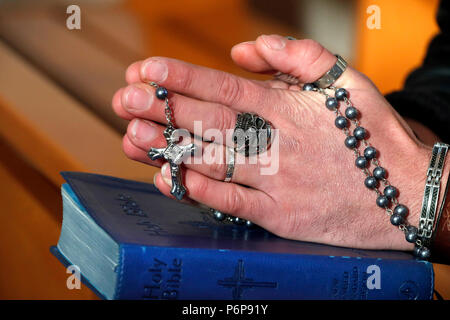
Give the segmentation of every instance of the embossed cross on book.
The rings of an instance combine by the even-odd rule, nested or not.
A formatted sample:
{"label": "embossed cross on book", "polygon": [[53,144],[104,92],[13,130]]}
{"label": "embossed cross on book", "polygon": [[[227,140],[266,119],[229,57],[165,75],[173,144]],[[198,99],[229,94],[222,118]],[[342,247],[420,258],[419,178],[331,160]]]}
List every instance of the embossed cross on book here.
{"label": "embossed cross on book", "polygon": [[186,190],[183,184],[180,165],[187,154],[192,155],[196,149],[195,144],[183,145],[178,144],[180,136],[176,134],[176,129],[169,125],[165,130],[164,133],[167,143],[167,148],[151,148],[148,154],[151,160],[163,158],[167,160],[170,166],[172,185],[171,193],[176,199],[181,200],[186,192]]}

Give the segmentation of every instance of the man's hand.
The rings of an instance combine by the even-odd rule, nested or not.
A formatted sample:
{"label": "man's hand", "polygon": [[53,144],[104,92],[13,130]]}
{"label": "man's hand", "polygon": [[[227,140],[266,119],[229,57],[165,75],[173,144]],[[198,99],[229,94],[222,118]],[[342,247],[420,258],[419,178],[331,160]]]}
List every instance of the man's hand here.
{"label": "man's hand", "polygon": [[[227,167],[226,163],[186,164],[185,183],[190,199],[253,222],[282,237],[299,240],[362,248],[393,249],[412,249],[413,245],[405,241],[403,233],[390,224],[389,217],[375,204],[376,194],[364,186],[365,174],[356,167],[354,153],[344,146],[345,135],[334,124],[335,115],[326,108],[324,97],[316,92],[303,91],[297,86],[290,86],[280,81],[253,81],[222,72],[163,57],[154,57],[132,64],[125,75],[129,86],[118,90],[113,99],[113,108],[120,117],[131,120],[123,140],[123,149],[129,158],[155,166],[163,166],[162,160],[151,161],[147,155],[148,149],[165,147],[166,143],[163,134],[165,119],[163,102],[155,98],[154,88],[145,83],[153,81],[168,89],[177,126],[194,132],[194,121],[202,121],[202,136],[208,128],[217,128],[226,136],[226,130],[234,129],[237,113],[254,112],[271,122],[274,128],[279,129],[279,171],[273,175],[260,175],[260,168],[264,165],[259,161],[255,164],[237,164],[231,184],[223,182]],[[370,134],[368,142],[377,149],[379,162],[389,173],[388,179],[400,192],[398,200],[409,208],[408,222],[417,226],[430,149],[418,141],[406,123],[394,110],[367,77],[351,68],[347,69],[334,85],[348,90],[351,100],[361,115],[361,124]],[[284,72],[298,77],[302,83],[313,82],[329,70],[337,58],[318,43],[311,40],[291,40],[274,35],[259,37],[256,41],[239,44],[232,49],[232,58],[241,67],[252,72],[267,73]],[[170,196],[170,169],[164,165],[162,173],[155,175],[155,184],[165,195]],[[225,156],[224,145],[215,144],[215,148]],[[202,141],[203,148],[210,147],[211,143]]]}

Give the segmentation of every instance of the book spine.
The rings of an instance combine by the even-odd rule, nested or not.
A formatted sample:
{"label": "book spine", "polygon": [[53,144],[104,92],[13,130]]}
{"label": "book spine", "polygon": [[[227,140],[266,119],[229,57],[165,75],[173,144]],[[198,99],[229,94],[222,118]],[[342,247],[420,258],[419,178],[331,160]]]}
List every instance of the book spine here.
{"label": "book spine", "polygon": [[250,252],[230,250],[212,250],[188,248],[153,247],[125,244],[121,248],[116,294],[115,299],[147,299],[151,300],[168,299],[206,299],[229,300],[252,299],[349,299],[353,300],[376,299],[418,299],[425,300],[432,299],[434,278],[432,264],[414,260],[387,260],[368,258],[283,254]]}

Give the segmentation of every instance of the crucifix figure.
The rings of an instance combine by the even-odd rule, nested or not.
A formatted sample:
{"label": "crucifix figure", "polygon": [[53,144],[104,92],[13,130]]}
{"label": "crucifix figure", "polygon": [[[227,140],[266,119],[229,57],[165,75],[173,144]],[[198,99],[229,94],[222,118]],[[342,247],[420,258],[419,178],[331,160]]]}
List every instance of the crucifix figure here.
{"label": "crucifix figure", "polygon": [[163,158],[168,161],[170,168],[171,173],[172,185],[171,193],[176,199],[181,200],[185,194],[186,190],[182,183],[181,168],[180,166],[184,158],[188,154],[193,154],[196,146],[192,143],[188,145],[183,145],[183,146],[176,144],[179,140],[179,136],[176,135],[174,127],[169,125],[165,130],[164,133],[167,143],[167,148],[151,148],[148,154],[151,160]]}

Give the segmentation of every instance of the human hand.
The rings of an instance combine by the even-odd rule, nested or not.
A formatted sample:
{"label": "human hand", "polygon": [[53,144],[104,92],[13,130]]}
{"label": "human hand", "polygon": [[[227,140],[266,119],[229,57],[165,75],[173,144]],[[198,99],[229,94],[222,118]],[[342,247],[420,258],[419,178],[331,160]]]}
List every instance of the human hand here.
{"label": "human hand", "polygon": [[[245,79],[222,72],[163,57],[153,57],[132,64],[125,75],[129,86],[117,91],[113,99],[113,108],[120,117],[131,120],[123,140],[123,150],[129,158],[155,166],[163,166],[162,160],[151,161],[147,155],[148,149],[165,147],[166,143],[163,134],[165,120],[163,103],[154,97],[154,89],[146,83],[152,80],[172,92],[170,99],[177,125],[193,132],[195,120],[202,121],[203,135],[207,129],[216,128],[225,135],[225,130],[234,129],[237,114],[241,112],[254,112],[268,120],[278,130],[279,148],[279,171],[272,175],[260,175],[261,163],[236,165],[232,182],[224,183],[226,163],[201,164],[189,163],[184,171],[187,196],[191,199],[235,216],[248,220],[284,238],[360,248],[385,249],[412,249],[414,245],[405,241],[404,234],[391,224],[387,215],[375,204],[376,194],[364,186],[365,175],[356,167],[354,153],[344,146],[345,135],[334,124],[335,115],[325,107],[325,97],[315,92],[303,91],[297,86],[290,86],[280,81],[257,81]],[[361,113],[361,124],[370,134],[368,141],[379,151],[378,156],[381,166],[387,169],[389,182],[399,190],[398,200],[409,208],[408,222],[417,227],[430,149],[418,141],[406,123],[393,109],[367,77],[351,68],[347,69],[334,85],[347,89],[354,105]],[[273,73],[277,70],[294,75],[303,83],[313,82],[329,70],[336,60],[335,56],[316,42],[309,40],[289,40],[280,36],[260,36],[256,41],[239,44],[232,49],[232,58],[241,67],[252,72]],[[170,172],[167,165],[155,177],[155,184],[164,195],[170,196]],[[213,144],[225,155],[223,144]],[[203,147],[210,147],[210,143],[202,142]]]}

